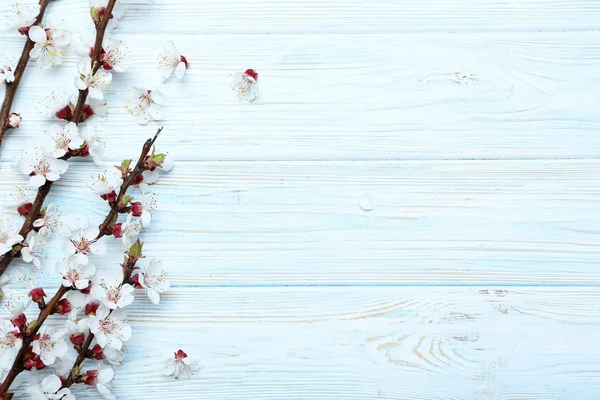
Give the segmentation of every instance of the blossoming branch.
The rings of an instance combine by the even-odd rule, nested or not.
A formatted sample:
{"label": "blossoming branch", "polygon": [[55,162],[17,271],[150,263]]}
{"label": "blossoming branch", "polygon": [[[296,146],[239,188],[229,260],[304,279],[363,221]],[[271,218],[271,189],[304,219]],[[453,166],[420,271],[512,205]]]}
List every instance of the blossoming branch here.
{"label": "blossoming branch", "polygon": [[[57,220],[50,205],[44,208],[44,203],[53,185],[68,168],[68,160],[73,157],[92,157],[96,162],[104,144],[98,137],[95,124],[90,123],[85,131],[80,132],[78,125],[95,114],[94,107],[87,101],[88,97],[98,100],[103,100],[102,85],[110,83],[112,76],[110,70],[122,61],[123,54],[118,47],[112,45],[117,41],[110,37],[104,41],[109,22],[113,19],[113,11],[117,0],[93,0],[90,12],[96,31],[93,47],[89,48],[89,58],[80,60],[74,83],[78,90],[77,100],[75,105],[65,98],[54,111],[55,117],[68,122],[65,126],[53,125],[48,132],[49,139],[45,145],[35,146],[28,151],[23,151],[14,166],[17,170],[29,176],[29,186],[37,188],[35,195],[25,189],[18,190],[13,203],[20,215],[26,217],[22,227],[18,229],[8,221],[3,221],[0,225],[0,276],[16,256],[21,256],[24,261],[35,262],[33,247],[40,247],[49,236],[42,231],[53,231],[52,227],[47,227]],[[56,65],[62,63],[62,53],[57,48],[70,40],[70,34],[61,29],[55,18],[50,18],[51,22],[48,28],[42,28],[34,24],[28,28],[29,38],[36,43],[33,50],[38,50],[33,54],[45,65]]]}
{"label": "blossoming branch", "polygon": [[12,64],[4,60],[0,65],[0,84],[5,81],[6,85],[6,90],[5,97],[0,110],[0,146],[5,133],[11,128],[18,128],[21,119],[19,114],[10,112],[19,85],[31,56],[38,51],[33,49],[36,43],[29,35],[30,28],[34,26],[38,28],[41,23],[50,0],[40,0],[39,5],[21,7],[17,4],[15,7],[13,20],[9,23],[9,27],[17,30],[21,35],[25,35],[27,38],[17,65],[13,68]]}
{"label": "blossoming branch", "polygon": [[[97,176],[88,187],[110,205],[110,211],[99,227],[91,227],[86,218],[71,218],[62,231],[67,240],[64,245],[65,259],[57,264],[56,270],[62,277],[62,284],[49,301],[43,287],[34,287],[29,291],[29,303],[15,302],[10,306],[11,318],[0,323],[0,370],[6,371],[0,391],[4,399],[11,399],[15,380],[23,371],[40,371],[49,368],[53,373],[44,377],[40,382],[25,388],[32,399],[75,399],[69,388],[76,383],[94,386],[106,399],[114,399],[109,384],[114,374],[113,366],[119,365],[123,360],[122,343],[131,338],[131,328],[127,322],[125,308],[133,302],[135,289],[144,289],[152,303],[159,304],[160,295],[170,287],[160,261],[153,260],[141,272],[138,262],[143,256],[139,235],[143,226],[150,224],[152,211],[156,208],[154,196],[150,196],[151,201],[137,201],[128,193],[128,189],[143,182],[144,174],[154,174],[165,167],[166,154],[156,152],[154,145],[162,129],[145,142],[137,162],[125,160],[114,168],[115,173],[106,172]],[[99,240],[110,235],[121,239],[126,250],[120,274],[96,270],[90,259],[95,254],[103,254],[106,246]],[[51,330],[44,325],[48,317],[53,314],[68,315],[65,324]],[[37,318],[30,323],[24,313],[30,303],[36,303],[40,310]],[[74,363],[69,360],[67,337],[77,354]],[[94,368],[83,371],[86,359],[99,362]],[[118,222],[121,215],[127,215],[125,222]],[[148,193],[143,193],[141,198],[148,198]]]}

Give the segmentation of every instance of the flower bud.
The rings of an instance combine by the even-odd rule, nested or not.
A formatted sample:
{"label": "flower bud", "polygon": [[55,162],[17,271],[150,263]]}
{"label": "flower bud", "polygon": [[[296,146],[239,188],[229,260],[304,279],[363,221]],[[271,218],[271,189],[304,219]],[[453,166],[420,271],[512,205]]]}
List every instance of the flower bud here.
{"label": "flower bud", "polygon": [[85,309],[85,316],[94,315],[95,315],[100,305],[100,303],[93,302],[91,303],[86,304]]}
{"label": "flower bud", "polygon": [[141,202],[134,202],[132,203],[131,204],[131,209],[133,216],[138,217],[139,217],[142,215],[143,209]]}
{"label": "flower bud", "polygon": [[47,296],[42,287],[38,288],[36,288],[32,289],[29,293],[29,297],[31,298],[33,302],[37,303],[40,308],[43,308],[45,305],[45,299],[43,299]]}
{"label": "flower bud", "polygon": [[138,185],[143,182],[143,178],[144,179],[142,174],[137,174],[139,175],[136,175],[132,183],[132,185]]}
{"label": "flower bud", "polygon": [[21,329],[21,327],[25,326],[27,322],[27,317],[25,316],[26,315],[22,313],[17,316],[12,317],[11,320],[12,324],[17,328]]}
{"label": "flower bud", "polygon": [[113,225],[113,234],[115,238],[121,238],[123,233],[122,230],[122,223],[118,223]]}
{"label": "flower bud", "polygon": [[59,119],[68,121],[72,121],[73,115],[73,109],[70,104],[68,104],[55,113],[55,116]]}
{"label": "flower bud", "polygon": [[6,122],[8,127],[10,128],[14,128],[14,129],[18,128],[22,120],[20,114],[15,113],[11,113],[8,117]]}
{"label": "flower bud", "polygon": [[33,208],[33,204],[30,202],[28,202],[18,207],[17,210],[20,216],[27,216],[29,213]]}
{"label": "flower bud", "polygon": [[102,347],[98,344],[96,344],[92,349],[88,350],[87,357],[91,359],[102,360],[103,360],[107,357],[104,354]]}
{"label": "flower bud", "polygon": [[72,344],[78,346],[82,345],[85,341],[85,335],[82,333],[77,333],[79,334],[74,334],[70,336],[70,340]]}
{"label": "flower bud", "polygon": [[94,386],[98,385],[98,371],[96,370],[89,370],[91,371],[86,371],[80,378],[83,383],[87,385]]}
{"label": "flower bud", "polygon": [[72,307],[69,301],[65,298],[66,299],[61,299],[56,305],[53,311],[53,313],[57,313],[61,315],[64,315],[68,313],[72,310]]}
{"label": "flower bud", "polygon": [[113,190],[112,192],[105,194],[101,195],[100,197],[110,203],[114,202],[116,200],[117,196],[116,192]]}

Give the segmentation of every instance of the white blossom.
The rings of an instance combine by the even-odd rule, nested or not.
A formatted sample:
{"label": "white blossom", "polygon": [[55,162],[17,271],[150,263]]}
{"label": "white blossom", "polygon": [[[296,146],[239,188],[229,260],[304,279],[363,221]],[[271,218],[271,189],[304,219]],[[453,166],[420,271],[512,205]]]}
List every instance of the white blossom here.
{"label": "white blossom", "polygon": [[5,219],[0,220],[0,256],[12,250],[14,245],[21,242],[24,238],[19,234],[19,230],[17,225],[9,220]]}
{"label": "white blossom", "polygon": [[70,150],[77,150],[81,148],[84,142],[79,134],[79,130],[77,126],[73,121],[63,126],[56,124],[52,125],[48,131],[49,139],[49,148],[51,148],[53,157],[58,158],[63,157]]}
{"label": "white blossom", "polygon": [[94,117],[94,119],[88,122],[82,132],[82,137],[87,147],[90,156],[95,164],[100,166],[104,164],[103,163],[104,151],[106,147],[106,144],[100,136],[101,131],[99,129],[99,125]]}
{"label": "white blossom", "polygon": [[157,208],[156,198],[156,194],[152,193],[143,193],[141,201],[143,211],[142,212],[141,217],[142,227],[146,227],[150,225],[152,216],[152,212]]}
{"label": "white blossom", "polygon": [[108,347],[103,348],[103,353],[106,358],[104,359],[112,365],[117,366],[123,365],[124,361],[124,355],[123,351]]}
{"label": "white blossom", "polygon": [[10,321],[6,319],[0,319],[0,365],[4,366],[13,361],[14,357],[21,346],[22,342],[21,336],[18,330],[17,331]]}
{"label": "white blossom", "polygon": [[48,24],[46,29],[36,25],[29,28],[29,37],[35,44],[34,48],[30,51],[30,55],[33,59],[37,59],[37,65],[43,68],[48,68],[62,64],[66,52],[66,48],[69,44],[71,40],[71,33],[66,30],[62,25],[62,20],[55,15],[50,15],[47,20]]}
{"label": "white blossom", "polygon": [[123,183],[122,172],[115,168],[102,172],[92,176],[92,182],[87,184],[90,189],[97,195],[103,195],[111,193],[118,190]]}
{"label": "white blossom", "polygon": [[76,400],[76,397],[71,393],[70,389],[66,388],[61,389],[62,385],[61,379],[55,375],[50,375],[44,378],[40,384],[32,385],[27,388],[27,393],[31,396],[31,400]]}
{"label": "white blossom", "polygon": [[26,246],[23,246],[21,250],[22,260],[28,263],[33,263],[36,268],[41,269],[41,260],[39,259],[43,257],[43,252],[45,243],[34,231],[30,231],[27,237]]}
{"label": "white blossom", "polygon": [[4,24],[4,29],[17,29],[21,34],[26,35],[30,26],[34,24],[36,19],[40,12],[40,4],[21,5],[19,2],[12,6],[12,10],[7,14],[7,18]]}
{"label": "white blossom", "polygon": [[110,84],[112,80],[112,74],[101,69],[94,73],[92,69],[90,59],[85,58],[78,61],[78,76],[76,76],[74,82],[76,87],[81,91],[88,90],[89,98],[102,100],[104,97],[101,86],[105,86]]}
{"label": "white blossom", "polygon": [[146,290],[146,294],[153,304],[159,304],[160,300],[160,294],[162,294],[170,288],[170,282],[167,278],[167,275],[163,268],[163,262],[160,260],[152,260],[149,264],[144,272],[139,274],[138,283]]}
{"label": "white blossom", "polygon": [[100,232],[98,226],[91,226],[86,219],[78,219],[76,220],[68,220],[66,224],[66,229],[63,230],[63,235],[66,231],[71,232],[67,235],[69,240],[63,245],[63,251],[69,256],[74,256],[76,262],[80,264],[86,264],[89,262],[88,255],[93,254],[101,255],[106,253],[106,245],[102,242],[96,240]]}
{"label": "white blossom", "polygon": [[120,276],[103,272],[104,273],[99,273],[94,277],[90,294],[102,303],[106,307],[110,309],[122,308],[127,306],[133,302],[134,298],[134,287],[126,283],[122,285],[122,277]]}
{"label": "white blossom", "polygon": [[257,85],[258,73],[252,69],[248,69],[242,73],[235,73],[230,76],[232,80],[230,85],[231,89],[235,91],[239,99],[249,102],[253,102],[256,98],[258,94],[258,83]]}
{"label": "white blossom", "polygon": [[66,328],[63,327],[54,329],[48,333],[46,325],[39,329],[39,337],[35,340],[32,343],[33,352],[39,355],[42,362],[46,365],[51,365],[55,362],[57,358],[64,356],[68,349],[68,346],[65,340],[65,336],[67,332]]}
{"label": "white blossom", "polygon": [[85,294],[78,290],[70,290],[66,295],[67,299],[71,305],[72,309],[69,314],[69,318],[73,320],[77,319],[78,313],[85,309],[86,305],[91,302],[92,298],[91,294]]}
{"label": "white blossom", "polygon": [[150,192],[150,185],[156,183],[159,179],[159,171],[169,172],[173,168],[174,164],[173,158],[171,156],[167,155],[161,167],[158,167],[153,170],[154,171],[146,170],[142,172],[143,181],[138,185],[138,187],[142,193],[146,193]]}
{"label": "white blossom", "polygon": [[158,68],[161,72],[163,82],[172,76],[176,76],[178,79],[182,79],[189,65],[187,59],[183,56],[181,54],[179,50],[176,46],[173,41],[169,41],[163,50],[159,57]]}
{"label": "white blossom", "polygon": [[22,186],[17,186],[14,192],[11,192],[8,197],[4,202],[4,206],[11,209],[16,209],[28,203],[33,203],[36,193],[34,189],[30,187]]}
{"label": "white blossom", "polygon": [[[42,99],[37,105],[36,110],[39,115],[48,118],[55,118],[70,120],[72,117],[72,113],[75,107],[73,103],[77,94],[75,89],[62,87],[55,89],[47,96]],[[58,116],[59,112],[62,114],[61,117]]]}
{"label": "white blossom", "polygon": [[52,181],[58,180],[62,174],[66,172],[68,168],[68,163],[64,160],[58,159],[54,157],[51,151],[35,146],[28,151],[22,150],[19,157],[16,161],[16,169],[22,173],[30,176],[29,181],[29,186],[38,188],[45,184],[47,180]]}
{"label": "white blossom", "polygon": [[123,309],[117,309],[111,312],[109,308],[102,306],[97,310],[96,315],[89,316],[89,322],[90,330],[95,336],[98,344],[103,348],[108,347],[120,350],[124,341],[130,340],[131,334],[131,328],[125,319],[126,317],[126,311]]}
{"label": "white blossom", "polygon": [[114,400],[117,398],[111,394],[110,389],[111,388],[110,383],[114,376],[114,371],[112,367],[103,367],[98,370],[98,372],[96,388],[103,398],[109,400]]}
{"label": "white blossom", "polygon": [[191,360],[183,350],[178,350],[180,351],[175,352],[173,358],[170,358],[166,361],[164,369],[164,374],[168,376],[174,376],[175,379],[180,379],[182,380],[190,378],[193,372],[197,371],[202,368],[202,364],[199,362]]}
{"label": "white blossom", "polygon": [[113,70],[118,73],[124,72],[131,66],[128,58],[129,54],[129,50],[124,41],[118,40],[109,36],[110,37],[105,37],[103,44],[103,49],[105,53],[101,55],[100,60],[105,70]]}
{"label": "white blossom", "polygon": [[125,102],[125,106],[128,113],[135,117],[136,121],[140,124],[146,124],[150,119],[158,121],[162,119],[163,114],[158,105],[166,105],[166,100],[163,94],[158,90],[148,90],[133,86],[126,98]]}
{"label": "white blossom", "polygon": [[[90,8],[90,14],[94,22],[97,23],[104,17],[108,1],[109,0],[89,0]],[[124,11],[118,4],[122,2],[117,2],[113,10],[107,26],[107,30],[112,30],[118,25],[118,21],[122,19],[124,15]]]}
{"label": "white blossom", "polygon": [[123,247],[127,249],[131,247],[137,240],[142,229],[142,224],[140,218],[136,218],[131,215],[133,214],[128,214],[127,220],[123,223],[121,227],[122,235],[121,240],[122,238]]}
{"label": "white blossom", "polygon": [[61,214],[58,208],[51,204],[42,210],[42,217],[35,220],[34,219],[33,226],[38,229],[39,234],[48,238],[52,237],[56,231],[60,223],[60,218]]}
{"label": "white blossom", "polygon": [[13,61],[3,61],[5,62],[0,62],[0,84],[4,83],[5,82],[9,83],[14,82],[15,78],[14,73]]}
{"label": "white blossom", "polygon": [[78,290],[85,289],[89,284],[91,276],[95,274],[95,266],[89,263],[85,265],[78,264],[72,259],[67,259],[56,264],[56,272],[60,274],[63,278],[62,283],[63,286],[78,289]]}

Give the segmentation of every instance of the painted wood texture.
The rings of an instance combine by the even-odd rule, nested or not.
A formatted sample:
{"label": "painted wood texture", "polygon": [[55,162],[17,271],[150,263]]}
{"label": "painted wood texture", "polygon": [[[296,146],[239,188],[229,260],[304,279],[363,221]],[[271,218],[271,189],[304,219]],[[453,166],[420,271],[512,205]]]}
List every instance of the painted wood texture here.
{"label": "painted wood texture", "polygon": [[[110,109],[103,127],[111,165],[125,157],[135,157],[140,143],[163,123],[166,129],[160,143],[179,163],[154,188],[159,196],[159,210],[144,238],[150,256],[166,260],[173,286],[158,308],[143,299],[131,306],[130,319],[135,334],[127,346],[127,365],[116,373],[117,398],[228,399],[597,400],[600,395],[600,329],[599,211],[600,3],[594,0],[528,0],[324,1],[158,0],[152,8],[140,1],[121,1],[128,12],[114,35],[128,41],[135,67],[116,78],[107,93]],[[72,85],[77,58],[73,53],[54,71],[28,70],[13,109],[25,118],[19,131],[9,132],[0,151],[0,199],[25,180],[8,167],[20,147],[41,141],[50,122],[36,114],[35,107],[53,88]],[[82,185],[99,167],[76,161],[54,188],[50,202],[101,220],[106,206]],[[137,126],[123,109],[123,100],[131,84],[161,89],[170,100],[164,122]],[[158,52],[167,39],[174,40],[193,65],[184,80],[159,84],[155,68]],[[161,376],[161,362],[180,346],[203,362],[205,368],[189,382],[176,382]],[[260,74],[261,95],[254,104],[239,104],[228,87],[228,74],[254,67]],[[75,34],[85,29],[86,1],[55,0],[50,10],[62,13]],[[60,256],[60,242],[50,243],[43,278],[49,285],[58,284],[52,267]],[[17,54],[23,39],[1,32],[2,53]],[[99,268],[115,268],[122,257],[116,240]],[[92,389],[80,397],[100,399]],[[1,15],[8,2],[0,2]]]}

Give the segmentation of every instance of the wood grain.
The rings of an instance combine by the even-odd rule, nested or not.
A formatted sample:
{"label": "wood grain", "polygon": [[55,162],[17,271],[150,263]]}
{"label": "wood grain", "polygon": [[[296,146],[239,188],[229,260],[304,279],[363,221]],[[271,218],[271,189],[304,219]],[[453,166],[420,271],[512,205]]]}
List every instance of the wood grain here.
{"label": "wood grain", "polygon": [[[191,285],[331,284],[335,285],[406,284],[597,284],[600,279],[598,264],[600,210],[598,206],[600,166],[599,161],[530,160],[520,161],[307,162],[181,162],[155,188],[159,196],[159,212],[145,239],[151,249],[162,257],[177,260],[176,277],[186,277]],[[101,221],[107,209],[101,200],[83,188],[84,183],[98,168],[88,163],[75,164],[56,185],[51,202]],[[0,193],[4,195],[23,179],[3,163]],[[49,252],[51,261],[61,256],[58,242]],[[120,259],[119,246],[111,252],[116,262]]]}
{"label": "wood grain", "polygon": [[[171,133],[165,135],[162,144],[181,160],[362,160],[451,159],[596,158],[600,153],[599,121],[597,111],[600,107],[598,67],[600,60],[600,32],[565,33],[418,35],[175,35],[168,37],[153,35],[122,35],[131,48],[135,67],[131,72],[116,76],[108,94],[110,113],[103,130],[114,159],[126,154],[128,146],[118,145],[125,137],[129,146],[157,127],[136,125],[124,109],[124,98],[131,85],[144,85],[164,91],[170,101],[163,123]],[[14,108],[22,113],[24,120],[14,141],[8,141],[2,152],[3,160],[10,160],[23,143],[39,141],[49,122],[35,114],[35,105],[55,87],[72,85],[76,59],[72,55],[63,66],[53,71],[29,70]],[[192,65],[182,83],[174,80],[158,86],[156,58],[165,39],[174,39]],[[262,95],[254,104],[240,104],[228,86],[229,74],[249,67],[258,69]],[[12,39],[5,41],[16,49],[21,41]]]}
{"label": "wood grain", "polygon": [[[159,307],[152,306],[147,299],[135,302],[130,311],[130,322],[134,328],[133,338],[127,343],[127,363],[115,379],[117,398],[137,398],[151,390],[155,397],[173,399],[221,398],[268,399],[348,399],[488,400],[493,399],[593,399],[600,388],[598,359],[600,352],[595,333],[600,327],[600,291],[597,287],[555,288],[495,286],[476,287],[297,288],[214,288],[192,287],[183,279],[176,279],[172,290],[165,295]],[[179,348],[203,362],[204,367],[194,379],[179,383],[161,375],[161,361]],[[90,399],[100,399],[92,390],[87,390]]]}

